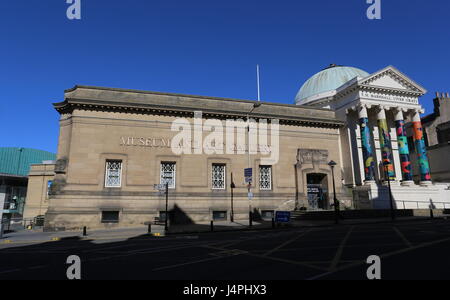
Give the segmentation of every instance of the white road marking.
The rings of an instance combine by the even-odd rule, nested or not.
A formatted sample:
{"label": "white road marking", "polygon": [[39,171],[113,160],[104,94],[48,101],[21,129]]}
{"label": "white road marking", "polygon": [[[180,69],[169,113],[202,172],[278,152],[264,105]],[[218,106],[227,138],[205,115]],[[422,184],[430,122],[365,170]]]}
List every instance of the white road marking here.
{"label": "white road marking", "polygon": [[[399,250],[389,253],[382,255],[380,255],[380,258],[386,258],[400,254],[423,248],[450,241],[450,237],[445,239],[437,240],[438,241],[429,242],[419,245]],[[357,266],[362,265],[366,263],[365,261],[361,261],[356,263],[345,266],[341,268],[339,268],[331,272],[327,272],[310,278],[306,280],[315,280],[320,279],[329,275],[345,270],[350,269]]]}
{"label": "white road marking", "polygon": [[393,228],[396,233],[408,247],[413,247],[412,243],[408,240],[400,230],[395,226],[393,226]]}
{"label": "white road marking", "polygon": [[292,239],[289,240],[274,248],[266,252],[263,256],[268,256],[282,248],[286,246],[295,241],[301,237],[302,237],[308,233],[311,232],[311,229],[310,229],[301,233]]}
{"label": "white road marking", "polygon": [[355,227],[353,225],[349,230],[339,246],[339,247],[333,260],[330,266],[330,269],[331,271],[336,269],[337,265],[338,265],[343,253],[345,246],[351,235]]}

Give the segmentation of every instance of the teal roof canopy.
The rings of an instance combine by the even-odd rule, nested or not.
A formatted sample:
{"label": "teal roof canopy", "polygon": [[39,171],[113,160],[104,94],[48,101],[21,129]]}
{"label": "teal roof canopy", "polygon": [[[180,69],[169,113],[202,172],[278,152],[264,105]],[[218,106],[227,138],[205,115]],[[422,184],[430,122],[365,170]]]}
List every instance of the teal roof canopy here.
{"label": "teal roof canopy", "polygon": [[307,98],[326,92],[335,90],[349,81],[357,77],[365,78],[370,75],[370,74],[360,69],[352,67],[341,66],[333,65],[329,67],[316,74],[306,81],[299,91],[295,99],[296,105],[303,105],[308,103]]}
{"label": "teal roof canopy", "polygon": [[25,148],[0,147],[0,173],[18,176],[28,176],[31,164],[39,164],[45,161],[56,160],[56,154],[45,151],[33,149]]}

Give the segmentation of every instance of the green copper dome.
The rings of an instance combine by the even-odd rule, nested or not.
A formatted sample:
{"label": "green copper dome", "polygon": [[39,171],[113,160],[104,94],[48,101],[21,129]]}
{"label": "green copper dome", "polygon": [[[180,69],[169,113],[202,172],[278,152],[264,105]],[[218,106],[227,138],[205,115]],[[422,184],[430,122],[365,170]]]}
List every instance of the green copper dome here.
{"label": "green copper dome", "polygon": [[331,65],[329,67],[316,74],[306,81],[299,91],[295,99],[296,105],[304,105],[308,103],[306,99],[310,97],[318,94],[335,90],[349,81],[357,77],[365,78],[370,75],[370,74],[358,68],[342,66]]}

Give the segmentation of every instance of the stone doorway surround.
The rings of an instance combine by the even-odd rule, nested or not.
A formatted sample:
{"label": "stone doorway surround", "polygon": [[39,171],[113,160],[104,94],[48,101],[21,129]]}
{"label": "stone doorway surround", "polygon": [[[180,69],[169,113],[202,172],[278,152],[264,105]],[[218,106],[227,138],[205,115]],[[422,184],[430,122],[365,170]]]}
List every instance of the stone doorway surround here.
{"label": "stone doorway surround", "polygon": [[308,184],[307,179],[309,174],[323,174],[328,179],[327,186],[328,191],[332,190],[331,170],[328,164],[329,158],[329,154],[328,150],[314,149],[298,149],[297,156],[297,171],[299,192],[298,201],[295,208],[299,209],[303,208],[309,209],[308,196],[308,190],[307,188]]}

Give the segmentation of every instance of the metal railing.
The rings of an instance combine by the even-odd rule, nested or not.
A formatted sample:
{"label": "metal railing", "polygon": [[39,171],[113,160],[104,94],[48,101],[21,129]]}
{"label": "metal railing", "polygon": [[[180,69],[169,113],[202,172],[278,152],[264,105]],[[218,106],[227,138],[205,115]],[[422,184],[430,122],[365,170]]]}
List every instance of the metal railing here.
{"label": "metal railing", "polygon": [[44,220],[43,216],[37,216],[39,217],[31,218],[20,218],[2,219],[3,231],[19,230],[26,229],[30,226],[32,228],[36,226],[43,226],[44,224]]}
{"label": "metal railing", "polygon": [[[394,204],[396,209],[401,209],[405,210],[410,209],[431,209],[429,208],[438,209],[450,209],[450,202],[434,202],[436,201],[428,202],[421,201],[399,200],[394,200]],[[382,203],[387,205],[381,205],[388,207],[389,203],[389,201],[382,201],[378,200],[377,202],[378,204]]]}

